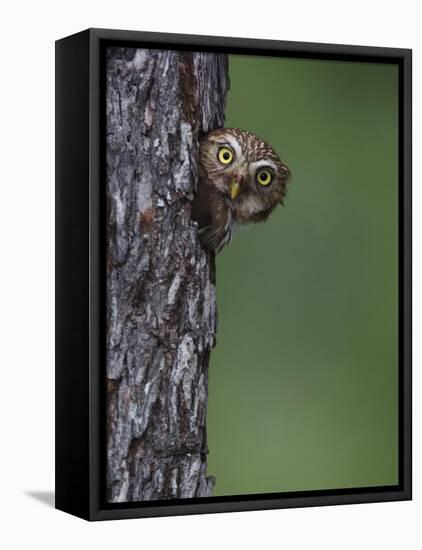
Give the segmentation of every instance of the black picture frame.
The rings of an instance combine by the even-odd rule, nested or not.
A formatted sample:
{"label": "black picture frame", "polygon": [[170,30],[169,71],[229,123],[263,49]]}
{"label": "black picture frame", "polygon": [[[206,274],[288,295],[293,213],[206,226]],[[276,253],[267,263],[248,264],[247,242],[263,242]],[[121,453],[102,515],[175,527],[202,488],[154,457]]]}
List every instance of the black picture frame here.
{"label": "black picture frame", "polygon": [[[56,42],[56,508],[88,520],[100,520],[312,506],[406,500],[412,497],[411,423],[411,139],[412,50],[402,49],[173,34],[97,29],[89,29]],[[103,136],[104,132],[104,50],[107,45],[209,51],[317,59],[387,63],[397,64],[399,68],[399,315],[399,484],[394,486],[245,495],[197,499],[116,504],[106,504],[104,496],[104,374],[102,369],[104,321],[103,224],[105,193],[101,186],[104,162]]]}

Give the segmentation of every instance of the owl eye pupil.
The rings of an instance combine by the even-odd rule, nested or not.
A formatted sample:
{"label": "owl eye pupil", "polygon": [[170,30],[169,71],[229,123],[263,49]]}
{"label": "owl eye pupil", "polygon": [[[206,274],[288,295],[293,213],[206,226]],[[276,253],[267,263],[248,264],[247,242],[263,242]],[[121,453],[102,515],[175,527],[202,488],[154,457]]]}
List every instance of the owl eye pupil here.
{"label": "owl eye pupil", "polygon": [[261,179],[262,181],[266,181],[268,177],[267,172],[266,174],[265,172],[261,174]]}
{"label": "owl eye pupil", "polygon": [[230,155],[227,151],[223,153],[223,157],[226,161],[227,160],[230,158]]}

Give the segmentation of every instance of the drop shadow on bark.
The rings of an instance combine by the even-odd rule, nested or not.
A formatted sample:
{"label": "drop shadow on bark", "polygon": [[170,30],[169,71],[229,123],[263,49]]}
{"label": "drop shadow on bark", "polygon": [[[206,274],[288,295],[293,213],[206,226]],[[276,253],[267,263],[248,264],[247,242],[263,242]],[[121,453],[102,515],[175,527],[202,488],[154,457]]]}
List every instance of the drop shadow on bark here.
{"label": "drop shadow on bark", "polygon": [[25,495],[30,497],[47,506],[50,508],[54,508],[55,504],[55,492],[53,491],[27,491],[26,490]]}

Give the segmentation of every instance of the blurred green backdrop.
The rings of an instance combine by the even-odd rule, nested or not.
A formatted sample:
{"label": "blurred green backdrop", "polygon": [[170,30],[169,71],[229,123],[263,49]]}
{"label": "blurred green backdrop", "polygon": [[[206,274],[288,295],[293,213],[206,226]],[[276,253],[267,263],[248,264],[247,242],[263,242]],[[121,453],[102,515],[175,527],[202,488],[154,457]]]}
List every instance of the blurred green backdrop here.
{"label": "blurred green backdrop", "polygon": [[217,259],[217,286],[219,313],[217,344],[211,358],[208,421],[208,472],[218,478],[213,495],[224,495],[386,485],[398,483],[397,392],[397,301],[398,287],[397,220],[398,70],[394,65],[239,56],[230,56],[231,88],[228,99],[226,126],[239,127],[255,132],[273,145],[293,173],[285,208],[280,207],[266,223],[241,231]]}

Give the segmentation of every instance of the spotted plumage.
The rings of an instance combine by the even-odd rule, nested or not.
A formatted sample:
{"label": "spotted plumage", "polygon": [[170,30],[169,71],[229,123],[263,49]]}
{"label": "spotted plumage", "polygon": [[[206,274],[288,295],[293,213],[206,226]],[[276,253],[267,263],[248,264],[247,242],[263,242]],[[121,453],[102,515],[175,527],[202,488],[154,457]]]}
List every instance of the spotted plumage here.
{"label": "spotted plumage", "polygon": [[192,218],[197,221],[200,239],[203,247],[209,251],[220,252],[222,248],[230,242],[236,229],[240,225],[265,221],[278,204],[282,204],[286,193],[286,187],[290,174],[289,169],[284,165],[275,151],[269,144],[252,133],[240,129],[222,128],[213,131],[202,138],[200,142],[198,191],[192,203]]}

